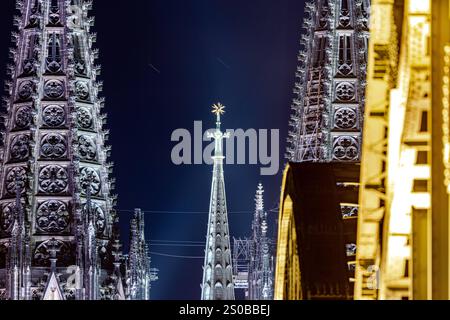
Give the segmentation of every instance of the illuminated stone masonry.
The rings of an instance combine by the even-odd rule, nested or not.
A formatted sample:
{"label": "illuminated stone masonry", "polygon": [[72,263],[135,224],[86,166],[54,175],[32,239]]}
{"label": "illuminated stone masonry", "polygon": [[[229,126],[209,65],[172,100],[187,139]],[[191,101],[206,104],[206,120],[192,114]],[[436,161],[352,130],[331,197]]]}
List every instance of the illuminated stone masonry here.
{"label": "illuminated stone masonry", "polygon": [[221,131],[221,115],[225,112],[222,104],[218,103],[213,106],[213,112],[216,116],[216,129],[208,133],[208,138],[214,139],[215,143],[213,162],[213,171],[207,232],[206,237],[205,254],[203,272],[201,300],[235,300],[233,277],[232,260],[227,207],[225,191],[225,184],[223,166],[223,161],[225,158],[223,154],[223,140],[230,137],[230,133],[225,133]]}
{"label": "illuminated stone masonry", "polygon": [[294,91],[296,97],[292,106],[293,112],[290,123],[291,129],[288,139],[287,159],[292,162],[301,162],[305,161],[322,162],[334,161],[341,162],[357,162],[360,158],[361,133],[364,108],[365,84],[369,32],[368,28],[370,0],[317,0],[307,2],[305,10],[304,31],[301,40],[302,49],[298,58],[300,63],[296,74],[298,81],[295,86]]}
{"label": "illuminated stone masonry", "polygon": [[20,13],[14,20],[18,31],[11,35],[15,46],[9,50],[13,63],[7,68],[12,79],[6,83],[7,95],[4,99],[4,122],[3,145],[0,152],[0,299],[26,300],[55,299],[129,299],[130,294],[124,286],[126,276],[124,261],[115,225],[118,218],[113,208],[115,197],[111,195],[115,180],[110,177],[113,165],[107,161],[111,148],[105,144],[108,137],[108,130],[102,129],[107,115],[101,113],[105,100],[99,97],[103,84],[97,80],[101,68],[94,63],[99,54],[92,46],[97,36],[89,31],[95,19],[87,15],[92,6],[92,0],[17,0],[17,8]]}

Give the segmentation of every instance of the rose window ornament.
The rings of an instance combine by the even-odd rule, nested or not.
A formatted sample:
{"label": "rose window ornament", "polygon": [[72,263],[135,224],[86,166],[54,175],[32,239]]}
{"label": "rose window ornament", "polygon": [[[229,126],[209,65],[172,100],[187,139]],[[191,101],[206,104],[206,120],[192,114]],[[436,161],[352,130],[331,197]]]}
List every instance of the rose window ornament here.
{"label": "rose window ornament", "polygon": [[11,160],[16,161],[21,161],[25,160],[29,157],[30,153],[30,141],[29,136],[25,135],[19,135],[17,136],[16,136],[12,139],[10,152]]}
{"label": "rose window ornament", "polygon": [[31,107],[29,106],[24,106],[19,108],[18,107],[15,117],[15,123],[17,128],[22,129],[27,128],[31,124],[32,118]]}
{"label": "rose window ornament", "polygon": [[56,200],[51,200],[41,203],[37,211],[36,222],[39,229],[45,232],[61,232],[65,230],[68,226],[70,221],[70,217],[67,206],[64,202]]}
{"label": "rose window ornament", "polygon": [[66,155],[67,148],[67,144],[64,137],[59,134],[48,134],[42,138],[41,145],[41,153],[43,157],[48,158],[54,159],[61,158]]}
{"label": "rose window ornament", "polygon": [[345,107],[337,109],[337,110],[335,114],[335,126],[341,129],[350,129],[355,128],[357,120],[357,116],[355,110],[351,108],[350,108]]}
{"label": "rose window ornament", "polygon": [[27,180],[27,178],[26,171],[24,167],[12,167],[8,172],[5,185],[7,193],[10,195],[16,195],[17,191],[20,193],[24,192]]}
{"label": "rose window ornament", "polygon": [[53,99],[57,99],[62,97],[64,93],[64,85],[62,81],[58,80],[50,80],[45,82],[44,89],[44,93],[46,97],[46,98]]}
{"label": "rose window ornament", "polygon": [[84,129],[91,129],[93,124],[93,120],[91,112],[86,108],[79,108],[77,112],[77,122],[80,127]]}
{"label": "rose window ornament", "polygon": [[67,171],[64,167],[57,165],[49,165],[44,167],[40,170],[39,177],[39,183],[40,189],[44,192],[54,194],[64,192],[68,185],[68,175]]}
{"label": "rose window ornament", "polygon": [[18,90],[18,95],[19,99],[23,100],[27,100],[30,99],[33,93],[34,87],[34,85],[32,81],[27,80],[20,83]]}
{"label": "rose window ornament", "polygon": [[75,90],[77,98],[81,100],[88,100],[89,98],[89,87],[87,83],[82,81],[78,81],[75,86]]}
{"label": "rose window ornament", "polygon": [[81,169],[80,176],[80,180],[81,184],[82,194],[86,195],[87,193],[88,187],[91,195],[96,195],[100,192],[101,186],[101,180],[99,175],[97,171],[92,168],[88,167],[84,167]]}
{"label": "rose window ornament", "polygon": [[355,96],[355,88],[353,84],[349,82],[340,82],[336,87],[336,96],[339,100],[344,101],[349,101],[354,100]]}
{"label": "rose window ornament", "polygon": [[86,135],[80,135],[78,139],[78,143],[79,147],[78,148],[80,156],[82,159],[92,161],[96,160],[97,156],[97,150],[96,145],[94,139]]}
{"label": "rose window ornament", "polygon": [[63,107],[62,106],[54,105],[50,105],[46,107],[45,106],[42,116],[44,124],[50,127],[58,127],[64,124],[65,122],[65,112]]}
{"label": "rose window ornament", "polygon": [[353,161],[358,159],[359,153],[359,149],[357,141],[354,137],[346,136],[342,136],[335,139],[333,151],[334,158],[338,160],[347,161]]}

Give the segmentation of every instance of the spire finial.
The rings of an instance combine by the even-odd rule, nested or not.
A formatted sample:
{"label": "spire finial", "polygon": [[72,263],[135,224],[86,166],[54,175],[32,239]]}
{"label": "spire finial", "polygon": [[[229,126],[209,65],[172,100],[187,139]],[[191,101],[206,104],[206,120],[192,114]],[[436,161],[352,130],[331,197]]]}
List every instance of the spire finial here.
{"label": "spire finial", "polygon": [[[263,211],[264,209],[264,204],[263,197],[264,189],[262,183],[260,182],[257,187],[256,195],[255,199],[256,203],[256,211]],[[256,212],[255,213],[256,215]]]}
{"label": "spire finial", "polygon": [[212,106],[212,113],[216,115],[216,119],[217,128],[220,128],[220,124],[221,124],[220,120],[220,116],[225,113],[225,106],[219,102]]}

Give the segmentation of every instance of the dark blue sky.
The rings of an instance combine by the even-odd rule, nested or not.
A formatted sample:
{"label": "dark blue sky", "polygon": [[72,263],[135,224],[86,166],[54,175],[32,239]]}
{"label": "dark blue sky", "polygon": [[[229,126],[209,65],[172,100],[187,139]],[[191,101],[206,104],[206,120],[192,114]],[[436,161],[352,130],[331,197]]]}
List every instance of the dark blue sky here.
{"label": "dark blue sky", "polygon": [[[278,201],[287,130],[302,22],[304,1],[298,0],[188,0],[139,0],[117,3],[111,1],[95,0],[93,13],[96,19],[97,46],[100,50],[100,60],[108,120],[107,127],[111,130],[112,160],[115,164],[116,190],[118,194],[118,210],[128,210],[138,207],[148,210],[173,211],[208,211],[212,167],[206,165],[176,166],[171,163],[170,154],[174,143],[170,141],[172,130],[184,127],[192,132],[194,120],[203,120],[205,126],[214,126],[209,107],[219,100],[228,107],[223,122],[225,128],[280,129],[280,173],[276,176],[260,177],[258,165],[231,165],[224,167],[229,211],[251,211],[254,207],[254,195],[257,183],[261,180],[266,190],[265,200],[267,209],[274,207]],[[152,299],[199,299],[203,259],[182,259],[153,255],[152,266],[160,269],[160,280],[153,285]],[[148,240],[205,241],[207,214],[171,214],[146,214],[146,236]],[[2,0],[0,6],[0,78],[4,79],[15,0]],[[244,214],[230,214],[230,229],[232,236],[241,237],[249,233],[252,213]],[[151,251],[176,255],[199,256],[203,254],[203,247],[171,247],[151,246]],[[122,237],[127,241],[130,213],[121,212]]]}

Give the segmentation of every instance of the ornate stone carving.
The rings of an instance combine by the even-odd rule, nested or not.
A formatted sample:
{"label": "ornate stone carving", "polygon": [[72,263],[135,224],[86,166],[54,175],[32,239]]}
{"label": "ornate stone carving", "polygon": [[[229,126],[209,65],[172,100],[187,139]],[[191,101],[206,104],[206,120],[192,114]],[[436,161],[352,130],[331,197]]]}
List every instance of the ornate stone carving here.
{"label": "ornate stone carving", "polygon": [[41,141],[41,156],[45,158],[54,159],[58,159],[62,158],[66,156],[67,150],[67,143],[65,137],[60,134],[55,134],[51,133],[44,136]]}
{"label": "ornate stone carving", "polygon": [[350,63],[342,61],[339,61],[338,68],[338,75],[344,76],[348,76],[351,72],[352,74],[353,66],[350,60]]}
{"label": "ornate stone carving", "polygon": [[15,127],[18,129],[24,129],[28,128],[31,123],[32,117],[31,111],[31,107],[29,106],[21,106],[23,107],[18,107],[18,108],[15,115]]}
{"label": "ornate stone carving", "polygon": [[358,160],[359,154],[358,140],[354,137],[348,136],[341,136],[339,137],[335,137],[333,147],[333,157],[335,160],[346,161],[354,161]]}
{"label": "ornate stone carving", "polygon": [[75,89],[76,95],[79,100],[88,100],[90,96],[89,90],[89,86],[87,82],[81,81],[77,81],[75,85]]}
{"label": "ornate stone carving", "polygon": [[27,160],[30,154],[30,145],[29,136],[27,135],[18,135],[13,138],[11,142],[10,153],[10,159],[13,161],[22,161]]}
{"label": "ornate stone carving", "polygon": [[62,65],[60,60],[59,59],[47,58],[46,63],[47,67],[47,71],[54,74],[58,73],[62,71]]}
{"label": "ornate stone carving", "polygon": [[14,218],[16,210],[16,205],[15,201],[10,203],[4,204],[3,203],[2,210],[0,217],[0,228],[5,232],[10,232],[11,229],[14,221]]}
{"label": "ornate stone carving", "polygon": [[50,5],[49,15],[48,22],[50,26],[57,26],[61,25],[60,11],[58,2],[55,2]]}
{"label": "ornate stone carving", "polygon": [[78,139],[78,143],[79,147],[78,148],[80,157],[84,160],[93,161],[97,160],[97,147],[95,142],[94,139],[87,135],[80,135]]}
{"label": "ornate stone carving", "polygon": [[38,35],[32,33],[28,36],[27,41],[28,39],[27,46],[27,53],[22,63],[22,69],[23,75],[31,75],[35,74],[36,70],[36,64],[39,59],[39,39]]}
{"label": "ornate stone carving", "polygon": [[65,123],[66,119],[65,111],[63,106],[55,105],[48,105],[50,106],[46,106],[43,110],[42,117],[43,122],[46,126],[53,127],[59,127],[63,125]]}
{"label": "ornate stone carving", "polygon": [[9,169],[7,174],[5,183],[6,193],[10,195],[16,195],[16,188],[18,188],[19,192],[22,193],[25,191],[26,181],[27,183],[27,177],[25,167],[14,167]]}
{"label": "ornate stone carving", "polygon": [[76,300],[76,289],[72,288],[69,288],[65,287],[64,290],[65,299],[68,300]]}
{"label": "ornate stone carving", "polygon": [[33,265],[41,267],[50,267],[50,262],[51,252],[53,251],[57,260],[58,264],[66,265],[70,265],[71,259],[72,261],[71,253],[69,245],[60,240],[57,240],[53,238],[52,239],[42,242],[37,246],[34,252],[33,259]]}
{"label": "ornate stone carving", "polygon": [[[86,75],[88,70],[86,65],[83,48],[82,47],[82,40],[79,35],[75,33],[72,37],[72,43],[74,50],[74,65],[76,74],[81,75]],[[72,16],[68,17],[68,23],[72,25],[73,28],[76,28],[81,21],[80,16],[81,13],[77,12],[78,8],[74,6]]]}
{"label": "ornate stone carving", "polygon": [[44,89],[44,93],[45,97],[52,100],[62,98],[64,94],[64,85],[63,81],[59,80],[49,80],[45,82]]}
{"label": "ornate stone carving", "polygon": [[350,26],[351,18],[350,10],[348,0],[341,0],[341,8],[339,16],[339,27],[341,27],[345,28]]}
{"label": "ornate stone carving", "polygon": [[343,82],[339,82],[336,86],[335,93],[336,91],[336,96],[337,100],[345,102],[347,102],[355,100],[355,88],[354,84],[350,82],[345,81]]}
{"label": "ornate stone carving", "polygon": [[337,71],[337,75],[343,76],[347,76],[354,75],[353,70],[354,70],[353,59],[353,52],[352,43],[354,43],[352,35],[346,34],[339,35],[338,50]]}
{"label": "ornate stone carving", "polygon": [[26,81],[21,82],[18,87],[18,98],[23,101],[25,101],[30,99],[32,95],[34,90],[34,86],[33,82],[29,80],[24,80]]}
{"label": "ornate stone carving", "polygon": [[31,299],[34,300],[41,300],[42,298],[43,292],[43,288],[41,287],[37,288],[31,288]]}
{"label": "ornate stone carving", "polygon": [[33,1],[31,7],[30,14],[31,12],[28,22],[28,27],[37,27],[39,24],[39,16],[42,11],[41,3],[38,1]]}
{"label": "ornate stone carving", "polygon": [[[91,206],[90,211],[91,209],[91,214],[94,214],[97,234],[100,235],[105,231],[106,223],[106,217],[103,208],[95,202],[91,202]],[[84,215],[88,214],[88,210],[87,203],[84,203],[82,207]]]}
{"label": "ornate stone carving", "polygon": [[325,28],[328,26],[328,22],[330,11],[330,9],[326,0],[322,0],[319,8],[318,15],[317,20],[318,18],[318,26],[321,28]]}
{"label": "ornate stone carving", "polygon": [[79,107],[77,111],[77,124],[83,129],[91,129],[93,125],[93,119],[91,111],[87,108],[83,107]]}
{"label": "ornate stone carving", "polygon": [[53,33],[49,35],[48,44],[48,55],[46,59],[46,68],[47,72],[55,74],[60,73],[62,70],[61,47],[60,41],[61,35],[56,33]]}
{"label": "ornate stone carving", "polygon": [[49,165],[42,168],[39,173],[39,183],[40,191],[51,194],[56,194],[61,193],[65,191],[68,185],[69,176],[67,171],[64,167],[57,165]]}
{"label": "ornate stone carving", "polygon": [[342,129],[346,130],[356,128],[357,122],[357,114],[355,109],[348,107],[341,107],[336,109],[334,117],[335,128]]}
{"label": "ornate stone carving", "polygon": [[[0,244],[0,269],[2,269],[6,268],[7,257],[8,255],[8,250],[5,244]],[[0,287],[5,287],[5,285],[4,280],[0,282]],[[0,292],[0,300],[4,300],[6,299],[1,297],[2,294],[1,290]]]}
{"label": "ornate stone carving", "polygon": [[75,6],[73,5],[69,7],[69,10],[67,19],[67,23],[68,25],[71,29],[80,27],[81,23],[81,18],[82,12],[78,6]]}
{"label": "ornate stone carving", "polygon": [[83,167],[82,169],[81,167],[80,177],[80,181],[82,190],[82,194],[85,195],[88,187],[89,189],[90,187],[90,194],[93,195],[98,195],[100,191],[101,187],[101,181],[99,173],[94,169],[89,167]]}
{"label": "ornate stone carving", "polygon": [[44,202],[40,204],[37,211],[36,220],[37,227],[42,231],[52,233],[65,231],[69,225],[70,217],[67,206],[64,202],[56,200],[50,200]]}
{"label": "ornate stone carving", "polygon": [[34,73],[36,68],[35,67],[36,60],[33,58],[29,59],[24,59],[23,64],[23,68],[22,68],[24,76],[25,75],[30,75]]}

